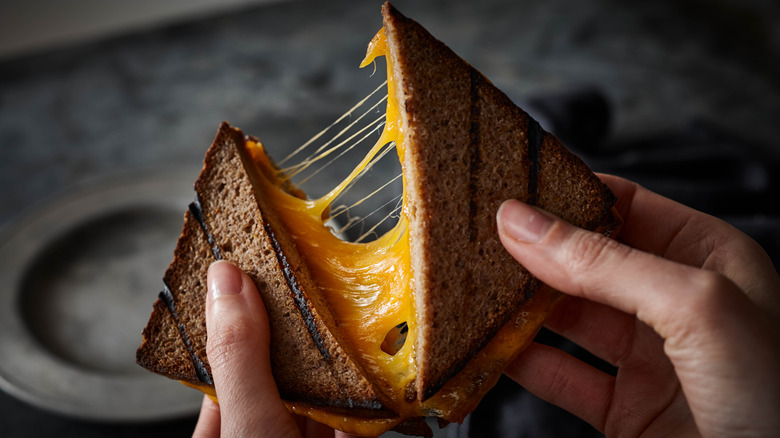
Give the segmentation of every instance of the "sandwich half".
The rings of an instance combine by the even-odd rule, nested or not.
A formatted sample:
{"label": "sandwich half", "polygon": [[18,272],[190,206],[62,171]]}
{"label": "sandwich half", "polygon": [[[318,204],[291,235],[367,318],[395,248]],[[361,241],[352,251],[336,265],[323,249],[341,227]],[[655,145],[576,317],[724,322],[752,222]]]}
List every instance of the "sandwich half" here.
{"label": "sandwich half", "polygon": [[[197,199],[188,212],[162,292],[143,335],[137,358],[139,365],[215,395],[207,357],[204,307],[207,266],[214,260],[229,260],[250,275],[264,299],[271,323],[272,367],[278,387],[290,410],[351,433],[377,435],[391,428],[409,434],[431,435],[423,417],[437,417],[443,422],[461,421],[495,383],[505,367],[529,344],[560,296],[533,277],[504,250],[497,235],[496,212],[505,199],[518,199],[545,209],[578,226],[608,234],[618,227],[614,196],[589,168],[476,70],[412,20],[387,3],[382,8],[384,26],[372,40],[362,66],[369,65],[378,55],[387,58],[387,119],[377,144],[347,179],[321,198],[307,199],[274,164],[259,141],[224,122],[207,153],[202,171],[195,185]],[[325,224],[333,201],[389,141],[395,143],[403,173],[403,213],[394,228],[371,243],[343,242]]]}

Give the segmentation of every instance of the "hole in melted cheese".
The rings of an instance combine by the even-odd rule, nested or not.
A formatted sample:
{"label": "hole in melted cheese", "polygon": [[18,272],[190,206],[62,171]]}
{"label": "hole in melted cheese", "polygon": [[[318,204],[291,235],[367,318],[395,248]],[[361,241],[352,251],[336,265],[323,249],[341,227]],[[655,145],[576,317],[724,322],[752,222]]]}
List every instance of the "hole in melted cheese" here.
{"label": "hole in melted cheese", "polygon": [[408,322],[402,322],[391,329],[387,334],[381,346],[382,351],[392,356],[396,354],[404,346],[408,332]]}

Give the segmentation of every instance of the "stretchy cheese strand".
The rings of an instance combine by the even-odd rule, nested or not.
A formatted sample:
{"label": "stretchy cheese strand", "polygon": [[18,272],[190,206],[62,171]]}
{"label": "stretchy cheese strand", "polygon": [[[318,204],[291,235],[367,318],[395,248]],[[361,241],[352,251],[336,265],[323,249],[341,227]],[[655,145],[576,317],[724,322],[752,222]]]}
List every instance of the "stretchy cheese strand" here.
{"label": "stretchy cheese strand", "polygon": [[[385,81],[371,93],[351,108],[330,125],[321,131],[295,150],[278,163],[280,166],[305,149],[315,142],[332,128],[337,125],[352,114],[355,110],[363,105],[373,96],[387,85],[387,81]],[[384,94],[380,102],[387,98]]]}

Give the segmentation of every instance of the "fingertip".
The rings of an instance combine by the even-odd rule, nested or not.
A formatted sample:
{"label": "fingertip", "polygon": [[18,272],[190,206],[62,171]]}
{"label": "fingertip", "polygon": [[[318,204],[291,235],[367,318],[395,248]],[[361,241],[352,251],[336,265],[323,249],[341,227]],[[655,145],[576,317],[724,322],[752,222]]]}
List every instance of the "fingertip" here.
{"label": "fingertip", "polygon": [[532,342],[527,349],[505,369],[505,374],[529,391],[541,398],[566,410],[581,418],[601,431],[604,431],[604,423],[611,398],[615,378],[554,347]]}
{"label": "fingertip", "polygon": [[220,411],[219,404],[214,401],[211,396],[204,394],[201,406],[201,414],[206,413],[211,416],[219,416]]}
{"label": "fingertip", "polygon": [[614,206],[623,221],[629,217],[634,200],[641,187],[638,183],[618,176],[603,174],[596,174],[601,180],[610,190],[615,195],[616,201]]}
{"label": "fingertip", "polygon": [[232,295],[241,293],[243,286],[243,272],[231,263],[226,261],[216,261],[209,266],[207,277],[207,281],[209,294],[209,298],[213,300],[223,295]]}
{"label": "fingertip", "polygon": [[193,434],[193,438],[202,438],[219,437],[220,435],[221,419],[219,407],[209,396],[204,395],[199,416]]}
{"label": "fingertip", "polygon": [[212,263],[209,267],[207,276],[208,296],[206,302],[206,320],[208,329],[209,323],[213,326],[217,324],[222,325],[227,321],[217,321],[224,319],[238,319],[242,316],[248,316],[256,325],[260,325],[261,332],[260,339],[267,339],[268,325],[265,306],[256,286],[250,277],[231,262],[222,260]]}
{"label": "fingertip", "polygon": [[530,244],[539,242],[544,237],[555,222],[555,218],[547,213],[530,205],[524,203],[513,199],[503,202],[497,213],[497,217],[499,232],[510,239],[522,243],[526,243]]}

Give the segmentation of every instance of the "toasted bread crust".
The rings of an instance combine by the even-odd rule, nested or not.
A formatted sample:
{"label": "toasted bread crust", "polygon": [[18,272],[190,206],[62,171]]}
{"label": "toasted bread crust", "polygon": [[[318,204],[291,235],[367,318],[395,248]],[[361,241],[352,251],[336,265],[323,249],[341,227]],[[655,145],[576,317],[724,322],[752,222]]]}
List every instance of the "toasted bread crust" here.
{"label": "toasted bread crust", "polygon": [[[206,353],[206,327],[205,323],[206,277],[208,267],[213,261],[208,241],[202,231],[199,223],[189,209],[186,213],[183,228],[174,252],[174,259],[167,269],[163,278],[165,288],[160,295],[179,328],[180,336],[187,347],[199,382],[212,385],[211,372]],[[193,383],[189,379],[180,379]]]}
{"label": "toasted bread crust", "polygon": [[414,21],[405,17],[389,4],[384,4],[383,15],[389,49],[395,65],[394,73],[405,129],[407,194],[418,329],[416,349],[418,372],[416,384],[419,399],[424,400],[431,396],[479,351],[541,284],[505,251],[498,237],[495,217],[501,203],[510,198],[536,204],[578,226],[593,229],[607,219],[614,197],[582,161],[568,151],[482,75]]}
{"label": "toasted bread crust", "polygon": [[192,362],[187,359],[190,354],[187,347],[181,338],[175,321],[164,302],[159,298],[154,304],[152,313],[148,323],[143,332],[143,341],[136,353],[136,360],[139,365],[156,373],[192,383],[200,383]]}
{"label": "toasted bread crust", "polygon": [[[148,323],[144,331],[142,344],[137,351],[137,361],[141,366],[168,377],[194,384],[206,383],[212,385],[205,350],[205,321],[201,315],[205,313],[205,279],[208,266],[213,260],[207,241],[192,213],[188,210],[184,216],[184,223],[174,251],[174,259],[167,269],[163,279],[165,288],[160,294]],[[160,351],[159,343],[177,345],[176,351]],[[158,369],[164,365],[165,369]]]}

